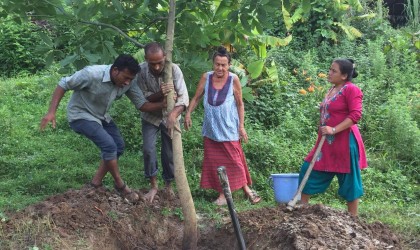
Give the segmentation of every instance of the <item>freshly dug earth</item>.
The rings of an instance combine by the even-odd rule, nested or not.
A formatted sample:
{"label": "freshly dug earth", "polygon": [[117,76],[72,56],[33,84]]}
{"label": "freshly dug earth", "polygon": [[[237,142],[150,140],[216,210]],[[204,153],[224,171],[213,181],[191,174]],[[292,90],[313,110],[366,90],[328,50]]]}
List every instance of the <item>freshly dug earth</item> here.
{"label": "freshly dug earth", "polygon": [[[27,249],[35,246],[42,249],[181,249],[183,230],[180,201],[176,198],[167,197],[159,190],[157,198],[152,204],[142,201],[135,205],[129,204],[113,192],[106,190],[97,190],[87,187],[80,190],[70,190],[65,193],[53,196],[18,213],[10,214],[8,220],[0,223],[0,249]],[[250,210],[238,214],[240,224],[247,249],[397,249],[403,249],[399,239],[388,227],[380,223],[368,224],[343,212],[320,205],[298,207],[291,212],[285,212],[285,204],[275,207]],[[199,214],[199,226],[198,249],[208,250],[223,249],[239,249],[227,207],[217,208],[225,219],[215,222]]]}

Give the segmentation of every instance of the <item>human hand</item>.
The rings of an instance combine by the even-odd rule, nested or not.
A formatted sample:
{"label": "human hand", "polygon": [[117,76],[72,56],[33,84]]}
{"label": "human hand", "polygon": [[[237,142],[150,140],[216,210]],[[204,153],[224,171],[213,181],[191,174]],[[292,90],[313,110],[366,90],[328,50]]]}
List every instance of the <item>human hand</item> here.
{"label": "human hand", "polygon": [[246,132],[245,128],[241,127],[239,130],[240,140],[245,142],[246,144],[248,141],[248,136]]}
{"label": "human hand", "polygon": [[177,120],[176,117],[174,117],[173,113],[170,113],[167,117],[165,123],[165,125],[171,138],[173,137],[173,131],[177,123],[176,124]]}
{"label": "human hand", "polygon": [[190,129],[192,125],[192,121],[189,113],[187,113],[184,118],[184,127],[187,131],[188,130]]}
{"label": "human hand", "polygon": [[328,126],[321,126],[320,129],[321,134],[324,135],[334,135],[335,133],[335,131],[332,131],[336,129],[335,128]]}
{"label": "human hand", "polygon": [[169,92],[173,90],[174,88],[173,84],[167,84],[165,83],[161,85],[161,89],[163,96],[167,96],[169,93]]}
{"label": "human hand", "polygon": [[41,121],[40,128],[41,131],[44,131],[45,127],[47,126],[49,122],[52,122],[52,126],[55,130],[56,126],[56,121],[55,114],[53,113],[47,113],[42,119]]}

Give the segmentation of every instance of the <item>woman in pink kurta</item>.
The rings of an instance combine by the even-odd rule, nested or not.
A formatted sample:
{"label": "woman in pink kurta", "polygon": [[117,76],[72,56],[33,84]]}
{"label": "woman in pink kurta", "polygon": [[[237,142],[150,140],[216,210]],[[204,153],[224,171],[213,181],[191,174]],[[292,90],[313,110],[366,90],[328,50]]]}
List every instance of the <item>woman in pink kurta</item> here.
{"label": "woman in pink kurta", "polygon": [[357,73],[354,67],[354,62],[350,59],[338,59],[333,62],[329,71],[328,79],[333,85],[328,92],[320,106],[320,128],[318,134],[318,138],[315,146],[306,157],[300,173],[300,182],[303,177],[313,157],[319,142],[322,135],[326,135],[326,139],[319,154],[307,183],[302,193],[302,203],[308,203],[311,195],[325,192],[334,177],[337,176],[340,187],[338,193],[342,197],[347,201],[348,210],[352,215],[357,215],[357,211],[359,198],[363,195],[363,188],[361,177],[360,170],[367,167],[367,163],[364,145],[357,124],[362,115],[362,102],[363,94],[359,88],[351,82],[352,78],[357,77]]}

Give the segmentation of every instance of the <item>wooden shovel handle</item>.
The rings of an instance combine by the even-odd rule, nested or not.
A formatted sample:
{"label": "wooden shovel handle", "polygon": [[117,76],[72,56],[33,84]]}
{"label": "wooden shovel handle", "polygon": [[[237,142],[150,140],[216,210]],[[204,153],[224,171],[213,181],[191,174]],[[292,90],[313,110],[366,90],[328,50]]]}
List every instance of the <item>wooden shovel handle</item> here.
{"label": "wooden shovel handle", "polygon": [[298,200],[298,199],[301,194],[304,187],[305,186],[313,167],[318,156],[321,150],[326,137],[327,136],[323,135],[320,140],[309,166],[299,186],[297,191],[292,200],[288,202],[287,209],[290,211],[292,211]]}

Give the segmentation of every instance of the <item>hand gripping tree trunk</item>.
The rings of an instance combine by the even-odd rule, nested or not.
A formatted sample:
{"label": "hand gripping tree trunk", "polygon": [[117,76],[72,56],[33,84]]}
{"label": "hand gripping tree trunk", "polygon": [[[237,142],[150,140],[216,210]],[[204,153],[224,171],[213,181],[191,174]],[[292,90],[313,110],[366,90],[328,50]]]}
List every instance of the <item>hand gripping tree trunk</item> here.
{"label": "hand gripping tree trunk", "polygon": [[[180,124],[177,122],[173,131],[172,138],[173,154],[175,182],[176,182],[178,193],[181,201],[184,218],[184,231],[183,236],[182,249],[197,249],[197,219],[194,205],[189,185],[185,172]],[[173,84],[172,67],[172,56],[174,32],[175,20],[175,0],[170,0],[170,6],[167,30],[167,36],[165,46],[167,63],[166,61],[164,72],[164,83]],[[173,110],[175,104],[174,98],[174,91],[171,91],[167,96],[167,106],[166,115]]]}

